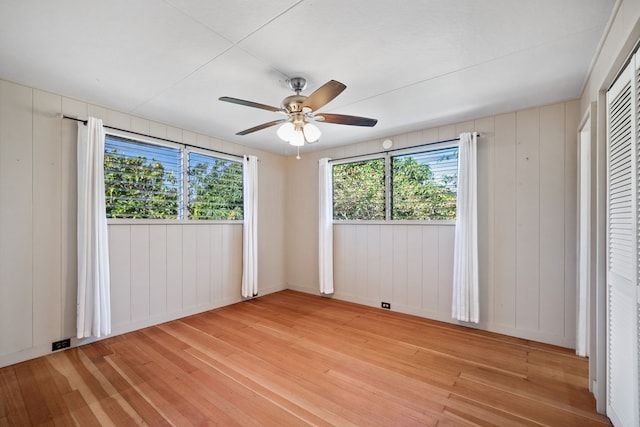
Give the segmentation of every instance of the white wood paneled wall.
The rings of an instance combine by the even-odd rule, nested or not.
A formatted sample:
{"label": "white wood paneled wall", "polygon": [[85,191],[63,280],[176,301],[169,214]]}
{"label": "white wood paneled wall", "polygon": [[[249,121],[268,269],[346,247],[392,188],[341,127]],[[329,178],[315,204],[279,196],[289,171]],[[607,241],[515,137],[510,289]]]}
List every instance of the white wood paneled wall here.
{"label": "white wood paneled wall", "polygon": [[112,325],[115,333],[123,332],[170,320],[190,314],[237,302],[242,270],[242,224],[189,224],[180,225],[162,224],[143,225],[129,224],[109,224],[109,236],[112,282]]}
{"label": "white wood paneled wall", "polygon": [[379,306],[382,301],[391,303],[394,310],[436,318],[443,312],[451,311],[451,285],[453,269],[452,259],[454,234],[454,226],[388,225],[343,224],[334,226],[334,257],[336,261],[334,275],[337,296],[349,300],[366,300],[369,305]]}
{"label": "white wood paneled wall", "polygon": [[[392,137],[396,148],[452,138],[465,131],[477,131],[482,134],[478,145],[479,195],[479,233],[481,328],[520,337],[570,347],[575,346],[576,230],[576,184],[578,101],[571,101]],[[379,307],[382,301],[391,303],[392,310],[450,322],[454,225],[393,223],[389,224],[370,224],[364,223],[335,224],[334,239],[335,297]],[[307,212],[317,209],[317,190],[310,190],[317,182],[317,160],[324,156],[336,158],[381,151],[381,141],[371,141],[349,147],[312,153],[290,167],[289,199],[299,201],[290,210],[288,246],[288,271],[289,287],[309,292],[317,292],[315,223],[296,221],[294,217],[315,218]]]}
{"label": "white wood paneled wall", "polygon": [[[76,122],[59,118],[60,113],[76,117],[97,116],[107,125],[235,154],[256,154],[260,159],[260,179],[262,191],[259,195],[259,241],[259,273],[260,295],[285,288],[284,227],[286,160],[281,156],[252,150],[220,140],[6,81],[0,80],[0,367],[51,352],[51,342],[76,335]],[[109,226],[111,264],[113,333],[120,333],[228,304],[240,301],[242,223],[151,222],[147,223],[114,221]]]}

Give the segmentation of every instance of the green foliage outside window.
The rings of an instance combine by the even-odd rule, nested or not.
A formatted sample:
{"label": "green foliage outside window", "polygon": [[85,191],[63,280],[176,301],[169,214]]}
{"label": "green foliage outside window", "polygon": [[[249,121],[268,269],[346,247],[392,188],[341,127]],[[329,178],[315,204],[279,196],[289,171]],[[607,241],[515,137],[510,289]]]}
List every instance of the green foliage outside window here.
{"label": "green foliage outside window", "polygon": [[[443,149],[369,160],[365,160],[333,165],[333,198],[334,220],[386,220],[385,207],[386,196],[390,199],[391,211],[389,217],[394,220],[455,220],[457,191],[457,146]],[[385,185],[385,161],[390,161],[391,178],[389,191]]]}
{"label": "green foliage outside window", "polygon": [[[455,220],[456,214],[456,206],[457,150],[447,149],[431,152],[429,161],[422,162],[421,156],[406,155],[392,158],[392,219],[401,220]],[[438,171],[437,175],[434,171]]]}
{"label": "green foliage outside window", "polygon": [[385,167],[384,158],[333,165],[333,219],[338,220],[385,220]]}
{"label": "green foliage outside window", "polygon": [[179,201],[178,180],[173,171],[168,171],[161,162],[141,156],[130,157],[121,155],[116,148],[105,152],[105,185],[107,218],[124,218],[177,219],[179,215]]}
{"label": "green foliage outside window", "polygon": [[243,220],[243,197],[242,164],[240,163],[198,154],[190,153],[189,170],[189,197],[188,210],[190,219],[233,220]]}

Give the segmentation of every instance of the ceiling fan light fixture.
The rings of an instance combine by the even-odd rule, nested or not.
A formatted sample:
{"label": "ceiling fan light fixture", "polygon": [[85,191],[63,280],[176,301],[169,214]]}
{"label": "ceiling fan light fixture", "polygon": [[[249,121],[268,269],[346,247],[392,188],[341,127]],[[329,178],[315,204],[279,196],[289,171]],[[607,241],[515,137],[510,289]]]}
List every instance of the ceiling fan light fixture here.
{"label": "ceiling fan light fixture", "polygon": [[315,125],[310,123],[306,123],[303,128],[304,136],[306,140],[306,141],[311,143],[315,142],[320,138],[321,134],[320,130]]}
{"label": "ceiling fan light fixture", "polygon": [[289,143],[293,146],[304,146],[305,140],[303,133],[301,130],[295,130],[293,136],[289,141]]}
{"label": "ceiling fan light fixture", "polygon": [[295,128],[292,122],[286,122],[278,129],[277,133],[278,137],[284,141],[290,141],[294,136],[295,132]]}

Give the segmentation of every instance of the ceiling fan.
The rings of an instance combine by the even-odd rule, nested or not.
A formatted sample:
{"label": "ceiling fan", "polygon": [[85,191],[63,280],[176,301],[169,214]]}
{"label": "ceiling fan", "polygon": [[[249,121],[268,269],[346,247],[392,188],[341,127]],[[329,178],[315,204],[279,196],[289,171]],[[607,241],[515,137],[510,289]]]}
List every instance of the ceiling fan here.
{"label": "ceiling fan", "polygon": [[336,97],[346,89],[346,85],[335,80],[331,80],[319,88],[307,97],[299,93],[306,88],[306,79],[298,76],[287,80],[290,87],[296,94],[286,97],[281,104],[281,108],[231,97],[221,96],[218,100],[285,114],[287,118],[271,121],[236,133],[236,135],[246,135],[275,125],[282,124],[277,133],[280,138],[295,146],[302,146],[306,143],[318,142],[321,132],[312,122],[321,122],[346,125],[373,127],[377,123],[376,119],[347,115],[316,112]]}

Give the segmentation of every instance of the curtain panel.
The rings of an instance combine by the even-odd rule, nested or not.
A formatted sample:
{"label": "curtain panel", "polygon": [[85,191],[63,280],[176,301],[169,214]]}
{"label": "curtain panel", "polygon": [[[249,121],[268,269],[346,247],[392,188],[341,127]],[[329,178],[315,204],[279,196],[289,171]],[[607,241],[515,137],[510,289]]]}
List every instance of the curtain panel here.
{"label": "curtain panel", "polygon": [[91,117],[87,121],[86,125],[82,122],[78,122],[77,155],[78,194],[77,207],[77,260],[78,278],[77,301],[77,338],[109,336],[111,329],[110,284],[108,235],[105,203],[104,166],[105,132],[101,120]]}
{"label": "curtain panel", "polygon": [[472,133],[460,133],[458,168],[458,182],[456,219],[454,243],[454,260],[452,310],[452,317],[457,320],[475,323],[479,323],[479,290],[478,267],[477,212],[477,133]]}
{"label": "curtain panel", "polygon": [[328,158],[323,158],[319,160],[319,285],[321,294],[334,294],[333,271],[333,204],[332,197],[333,193],[332,182],[332,168]]}
{"label": "curtain panel", "polygon": [[244,185],[243,189],[244,209],[243,234],[243,255],[242,286],[241,293],[244,298],[250,298],[258,295],[258,160],[256,156],[245,155],[243,162],[243,181]]}

